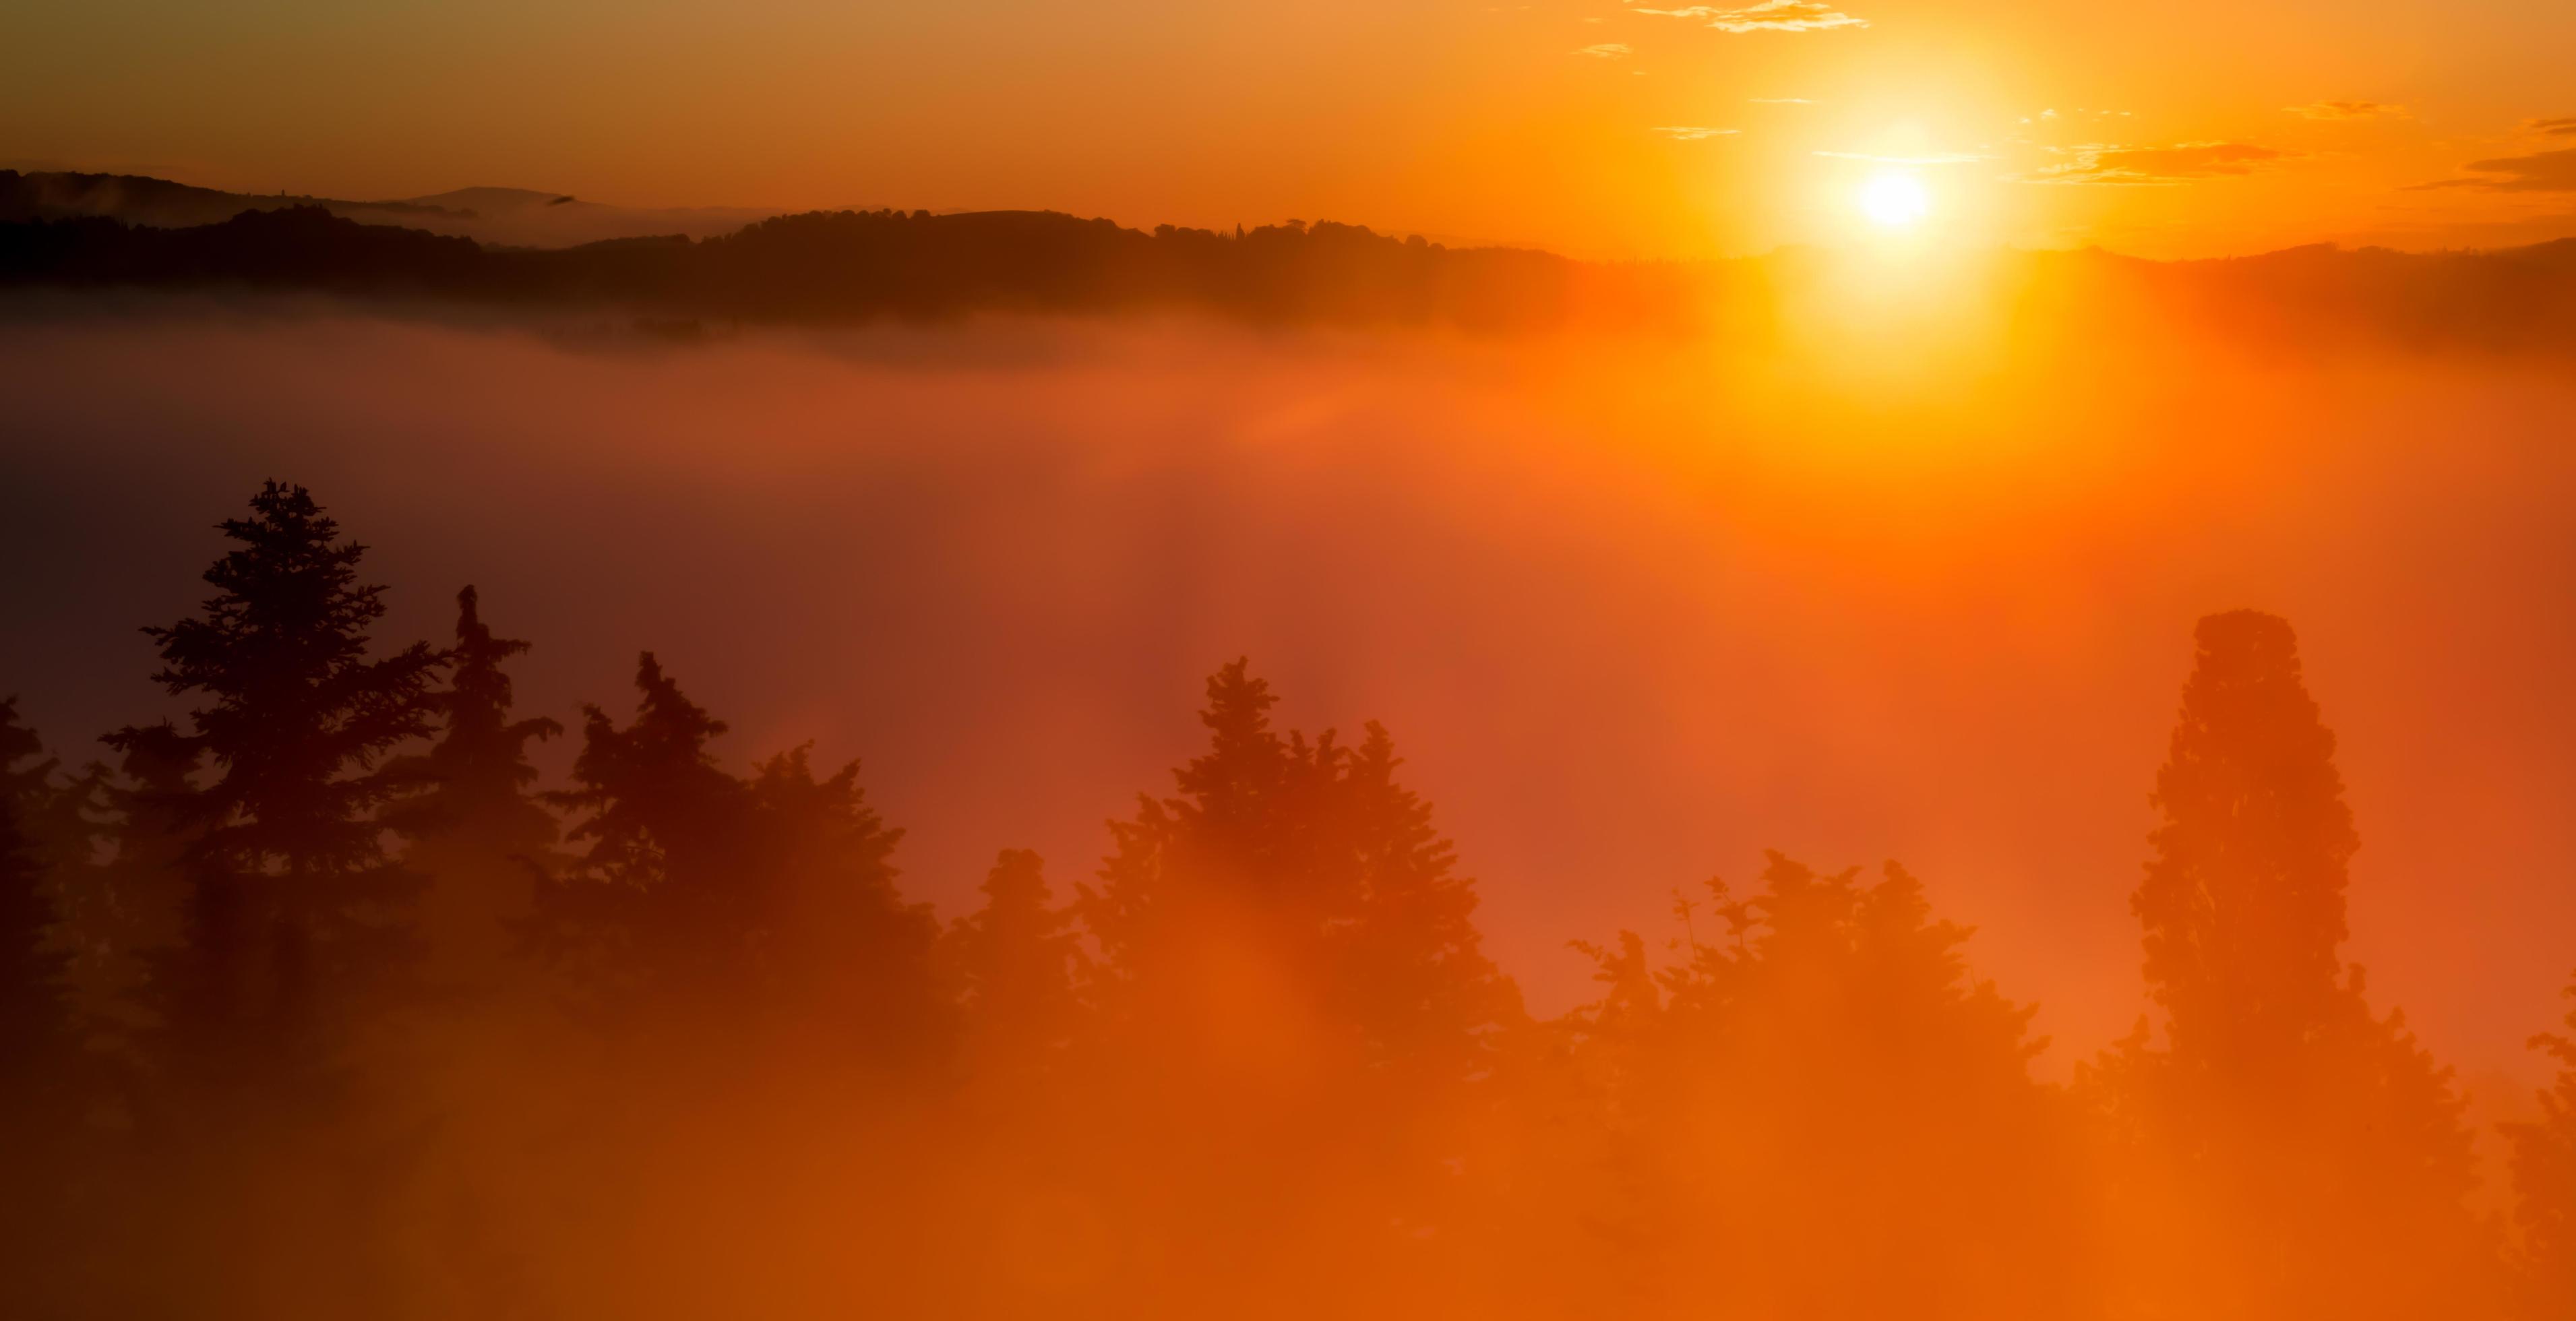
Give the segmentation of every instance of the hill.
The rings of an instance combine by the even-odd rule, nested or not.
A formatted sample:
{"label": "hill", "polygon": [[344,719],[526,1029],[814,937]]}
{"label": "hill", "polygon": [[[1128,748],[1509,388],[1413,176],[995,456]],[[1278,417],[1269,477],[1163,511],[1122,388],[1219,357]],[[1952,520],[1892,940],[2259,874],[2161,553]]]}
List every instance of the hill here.
{"label": "hill", "polygon": [[[238,199],[165,181],[108,176],[28,176],[0,170],[0,286],[276,288],[601,310],[647,317],[819,322],[1017,312],[1077,314],[1184,309],[1268,324],[1427,325],[1496,333],[1580,329],[1723,335],[1762,333],[1779,325],[1785,308],[1851,282],[1831,255],[1797,251],[1738,261],[1647,264],[1586,263],[1532,250],[1454,247],[1326,221],[1219,231],[1162,226],[1148,232],[1053,212],[836,211],[770,217],[701,239],[679,234],[625,237],[556,248],[501,247],[439,230],[484,213],[577,213],[577,200],[521,190],[477,189],[377,204],[404,224],[367,223],[328,204],[281,199],[204,224],[133,224],[131,214],[183,219]],[[2427,347],[2576,349],[2576,239],[2509,250],[2420,254],[2314,246],[2225,261],[2152,262],[2093,251],[2007,254],[1955,274],[1997,307],[2063,322],[2146,311],[2183,318],[2254,345],[2297,346],[2366,338]]]}
{"label": "hill", "polygon": [[474,187],[414,198],[367,201],[284,194],[246,194],[193,186],[146,176],[67,172],[0,172],[0,221],[107,218],[138,226],[176,228],[219,223],[243,212],[310,206],[358,223],[405,226],[497,246],[562,247],[617,238],[673,234],[703,237],[735,230],[777,212],[750,208],[626,208],[585,201],[562,194],[515,188]]}

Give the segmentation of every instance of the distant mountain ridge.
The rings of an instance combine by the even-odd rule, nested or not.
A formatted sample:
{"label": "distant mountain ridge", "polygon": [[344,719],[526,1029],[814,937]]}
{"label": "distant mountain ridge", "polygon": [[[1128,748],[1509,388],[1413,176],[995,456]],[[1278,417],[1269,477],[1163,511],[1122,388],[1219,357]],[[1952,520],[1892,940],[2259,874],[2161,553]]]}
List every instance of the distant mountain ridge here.
{"label": "distant mountain ridge", "polygon": [[627,208],[583,201],[568,195],[516,188],[472,187],[419,197],[387,200],[344,200],[303,195],[234,193],[145,176],[55,171],[26,172],[0,170],[0,221],[108,217],[131,225],[177,228],[219,223],[243,212],[307,205],[359,223],[406,226],[498,246],[565,247],[616,238],[679,234],[700,238],[728,232],[780,212],[764,208]]}
{"label": "distant mountain ridge", "polygon": [[[487,207],[563,212],[583,204],[528,190],[476,189],[382,203],[333,205],[272,198],[209,223],[146,224],[133,216],[183,220],[238,201],[239,196],[133,177],[0,174],[0,287],[260,288],[605,310],[679,327],[696,318],[810,322],[935,318],[996,312],[1091,314],[1180,309],[1266,324],[1415,325],[1514,333],[1583,329],[1732,336],[1772,332],[1790,300],[1825,287],[1836,259],[1812,251],[1699,263],[1590,263],[1523,249],[1460,248],[1323,221],[1220,231],[1161,226],[1149,232],[1053,212],[836,211],[772,216],[699,238],[679,233],[629,235],[558,248],[491,245],[452,231]],[[1975,275],[1995,305],[2065,321],[2140,309],[2181,316],[2249,343],[2291,345],[2361,337],[2424,346],[2576,351],[2576,238],[2495,252],[2415,254],[2319,245],[2236,259],[2160,263],[2094,251],[2006,254]]]}

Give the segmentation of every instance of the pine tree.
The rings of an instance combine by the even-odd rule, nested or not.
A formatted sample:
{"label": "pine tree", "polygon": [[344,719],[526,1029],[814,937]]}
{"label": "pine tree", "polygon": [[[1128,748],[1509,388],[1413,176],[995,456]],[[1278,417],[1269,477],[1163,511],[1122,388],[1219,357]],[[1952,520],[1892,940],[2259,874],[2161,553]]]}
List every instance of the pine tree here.
{"label": "pine tree", "polygon": [[148,1030],[155,1020],[149,1001],[152,964],[181,944],[193,845],[200,828],[189,816],[200,749],[165,722],[139,730],[126,743],[114,771],[101,777],[97,794],[105,809],[103,838],[108,847],[93,873],[87,902],[74,909],[73,920],[86,961],[85,1005],[129,1039]]}
{"label": "pine tree", "polygon": [[1175,772],[1177,798],[1140,797],[1136,817],[1111,823],[1114,847],[1096,886],[1079,887],[1076,907],[1106,955],[1105,979],[1112,987],[1159,976],[1167,963],[1205,958],[1211,938],[1233,943],[1239,956],[1258,961],[1320,1026],[1378,1062],[1438,1060],[1452,1078],[1476,1071],[1484,1037],[1521,1016],[1517,989],[1485,958],[1473,923],[1474,883],[1454,874],[1454,849],[1432,826],[1430,805],[1396,781],[1393,740],[1373,723],[1356,753],[1328,730],[1313,740],[1275,732],[1268,717],[1276,698],[1239,658],[1210,678],[1201,722],[1210,733],[1207,750]]}
{"label": "pine tree", "polygon": [[2152,800],[2162,816],[2132,908],[2143,925],[2147,986],[2164,1014],[2166,1045],[2156,1046],[2145,1026],[2084,1071],[2081,1084],[2109,1118],[2124,1161],[2132,1287],[2145,1304],[2214,1316],[2275,1316],[2294,1306],[2343,1315],[2415,1315],[2477,1303],[2494,1283],[2491,1247],[2464,1206],[2475,1173],[2453,1078],[2407,1033],[2402,1015],[2371,1012],[2361,970],[2342,965],[2347,865],[2359,844],[2333,761],[2335,742],[2305,688],[2294,636],[2280,618],[2243,610],[2204,619],[2170,752]]}
{"label": "pine tree", "polygon": [[74,1040],[67,991],[68,958],[64,952],[52,884],[34,837],[22,825],[51,798],[50,761],[41,761],[41,742],[19,719],[14,697],[0,700],[0,1097],[17,1097],[34,1090],[51,1088],[62,1071]]}
{"label": "pine tree", "polygon": [[1221,1287],[1306,1289],[1312,1280],[1294,1258],[1262,1255],[1284,1242],[1396,1263],[1417,1283],[1432,1278],[1456,1228],[1471,1214],[1465,1152],[1492,1103],[1493,1039],[1519,1022],[1518,991],[1484,957],[1472,923],[1473,883],[1454,874],[1451,847],[1431,825],[1430,807],[1396,781],[1393,742],[1379,729],[1355,752],[1328,730],[1312,739],[1272,728],[1273,693],[1238,659],[1207,680],[1206,750],[1175,772],[1175,797],[1142,796],[1133,818],[1112,823],[1113,852],[1074,905],[1104,956],[1092,983],[1104,1056],[1132,1091],[1124,1140],[1146,1144],[1181,1186],[1155,1188],[1148,1197],[1215,1197],[1250,1183],[1274,1188],[1278,1222],[1192,1225],[1189,1251],[1211,1263],[1260,1261],[1263,1282]]}
{"label": "pine tree", "polygon": [[576,850],[572,865],[540,887],[539,903],[545,948],[613,1000],[645,992],[739,991],[752,922],[751,907],[729,882],[730,864],[748,851],[748,787],[719,768],[707,745],[729,728],[687,698],[649,651],[638,658],[636,715],[623,729],[597,705],[584,706],[583,745],[572,768],[572,788],[545,795],[546,802],[580,817],[565,837]]}
{"label": "pine tree", "polygon": [[[2538,1096],[2541,1114],[2537,1120],[2504,1126],[2511,1145],[2510,1169],[2516,1195],[2515,1222],[2520,1235],[2520,1286],[2529,1316],[2537,1318],[2563,1317],[2576,1302],[2576,1008],[2571,1008],[2564,1021],[2567,1032],[2537,1034],[2529,1044],[2555,1062],[2559,1071],[2551,1086]],[[2571,981],[2565,996],[2576,1003],[2576,981]]]}
{"label": "pine tree", "polygon": [[535,884],[560,833],[555,818],[530,790],[538,775],[528,758],[529,745],[563,733],[561,722],[545,717],[513,719],[513,682],[503,665],[531,648],[527,642],[498,637],[480,617],[478,592],[470,585],[457,594],[459,612],[448,687],[438,698],[440,729],[435,744],[405,767],[424,787],[386,812],[387,822],[405,842],[405,865],[433,880],[421,919],[435,968],[447,978],[485,986],[503,975],[505,957],[524,937],[524,928],[533,916]]}
{"label": "pine tree", "polygon": [[54,930],[46,957],[60,959],[64,985],[73,992],[73,1015],[81,1018],[92,1005],[83,991],[98,978],[102,961],[93,928],[104,899],[95,858],[106,831],[98,816],[104,789],[104,772],[94,767],[78,775],[65,776],[60,759],[46,754],[40,739],[21,722],[13,697],[0,701],[0,806],[12,813],[25,865],[31,868]]}
{"label": "pine tree", "polygon": [[871,1064],[917,1063],[930,1057],[946,1037],[948,1012],[934,964],[939,924],[928,907],[903,900],[891,856],[903,833],[887,826],[866,800],[855,761],[820,779],[812,771],[809,748],[801,747],[762,762],[749,784],[748,852],[740,861],[740,902],[749,923],[751,971],[771,996],[772,1010],[814,1049]]}
{"label": "pine tree", "polygon": [[47,869],[21,820],[41,797],[30,786],[43,786],[50,762],[19,768],[42,752],[35,736],[18,721],[14,699],[0,700],[0,777],[0,829],[0,1149],[8,1152],[9,1169],[0,1182],[0,1287],[26,1315],[68,1315],[81,1296],[72,1256],[81,1246],[67,1217],[75,1208],[68,1193],[79,1165],[79,1090],[73,1083],[80,1055],[67,986],[68,969]]}
{"label": "pine tree", "polygon": [[1380,1063],[1451,1079],[1465,1078],[1488,1068],[1496,1029],[1521,1022],[1523,1013],[1517,988],[1485,955],[1473,917],[1478,901],[1472,879],[1457,874],[1455,848],[1433,825],[1431,804],[1395,778],[1402,763],[1384,726],[1370,721],[1337,789],[1346,802],[1346,825],[1359,876],[1354,919],[1344,935],[1333,982],[1348,1015],[1368,1024],[1368,1047]]}
{"label": "pine tree", "polygon": [[1723,938],[1676,942],[1682,962],[1653,977],[1640,939],[1624,932],[1617,948],[1578,946],[1598,963],[1604,998],[1572,1015],[1574,1062],[1593,1112],[1567,1129],[1604,1131],[1603,1170],[1563,1169],[1567,1203],[1607,1232],[1616,1250],[1601,1268],[1633,1290],[1619,1309],[1626,1315],[1691,1315],[1706,1310],[1711,1280],[1723,1280],[1727,1306],[1748,1315],[1979,1317],[2070,1314],[2071,1187],[2061,1176],[2070,1126],[2052,1093],[2031,1076],[2030,1013],[1970,974],[1962,952],[1970,931],[1934,917],[1920,882],[1892,863],[1873,884],[1855,869],[1826,875],[1775,853],[1749,899],[1709,883]]}
{"label": "pine tree", "polygon": [[147,630],[165,664],[153,678],[172,694],[199,700],[176,739],[156,727],[127,727],[107,737],[121,751],[206,759],[214,778],[175,796],[170,806],[191,831],[182,944],[155,968],[152,996],[173,1067],[241,1087],[273,1087],[300,1070],[306,1090],[329,1047],[331,1022],[357,1012],[360,989],[379,985],[403,951],[401,927],[392,920],[416,879],[386,858],[377,813],[406,783],[391,754],[429,731],[441,654],[418,642],[381,658],[369,656],[369,630],[383,614],[382,590],[356,578],[366,547],[346,541],[304,488],[269,482],[251,501],[251,516],[219,525],[235,546],[203,575],[216,590],[197,616]]}
{"label": "pine tree", "polygon": [[934,972],[937,921],[928,908],[901,898],[890,856],[902,833],[886,826],[865,799],[855,763],[818,777],[805,747],[766,760],[747,781],[723,771],[708,747],[727,727],[689,699],[648,652],[638,662],[636,713],[626,726],[589,706],[570,788],[546,798],[576,814],[573,863],[540,890],[540,944],[589,988],[610,1023],[676,1033],[743,1064],[799,1062],[829,1071],[917,1063],[934,1055],[946,1037],[947,1001]]}
{"label": "pine tree", "polygon": [[1040,856],[1027,850],[1003,849],[979,889],[985,899],[979,909],[955,922],[946,934],[944,955],[961,990],[965,1040],[963,1071],[979,1086],[1014,1090],[1049,1072],[1069,1045],[1084,1012],[1081,982],[1088,966],[1072,909],[1054,906]]}

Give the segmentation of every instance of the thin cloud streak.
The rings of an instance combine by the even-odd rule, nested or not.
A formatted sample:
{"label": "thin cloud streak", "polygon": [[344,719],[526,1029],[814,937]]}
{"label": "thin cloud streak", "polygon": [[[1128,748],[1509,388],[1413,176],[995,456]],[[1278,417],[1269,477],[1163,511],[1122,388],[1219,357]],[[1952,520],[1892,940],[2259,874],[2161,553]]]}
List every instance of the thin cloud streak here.
{"label": "thin cloud streak", "polygon": [[2217,142],[2193,142],[2160,147],[2137,147],[2095,143],[2063,150],[2074,159],[2018,177],[2019,181],[2035,183],[2146,186],[2169,186],[2203,179],[2246,176],[2292,158],[2292,154],[2252,144]]}
{"label": "thin cloud streak", "polygon": [[2365,101],[2321,101],[2308,104],[2284,107],[2284,112],[2310,120],[2327,121],[2345,121],[2383,119],[2412,119],[2412,113],[2406,106]]}
{"label": "thin cloud streak", "polygon": [[[2469,162],[2462,168],[2493,177],[2441,180],[2411,186],[2410,191],[2456,188],[2467,188],[2503,192],[2576,192],[2576,148],[2564,148],[2522,156],[2494,158]],[[2553,133],[2571,130],[2551,129]]]}
{"label": "thin cloud streak", "polygon": [[1917,166],[1964,164],[1990,159],[1989,156],[1973,153],[1940,153],[1912,156],[1899,156],[1828,150],[1816,150],[1812,154],[1819,157],[1852,160],[1892,165]]}
{"label": "thin cloud streak", "polygon": [[1806,32],[1870,26],[1869,21],[1838,10],[1816,0],[1766,0],[1753,6],[1730,9],[1700,4],[1676,9],[1633,9],[1631,13],[1707,21],[1706,26],[1735,34],[1762,31]]}

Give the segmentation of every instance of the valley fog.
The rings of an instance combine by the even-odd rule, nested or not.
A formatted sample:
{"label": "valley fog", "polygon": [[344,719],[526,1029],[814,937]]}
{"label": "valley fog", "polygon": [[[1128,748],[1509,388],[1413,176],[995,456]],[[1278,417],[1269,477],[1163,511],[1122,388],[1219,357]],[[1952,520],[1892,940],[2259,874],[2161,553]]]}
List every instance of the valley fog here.
{"label": "valley fog", "polygon": [[[1831,868],[1895,859],[1923,878],[1937,910],[1978,930],[1967,957],[2053,1039],[2047,1075],[2124,1032],[2143,1009],[2131,895],[2196,618],[2248,606],[2293,622],[2358,820],[2350,957],[2495,1114],[2525,1104],[2525,1039],[2553,1010],[2576,923],[2575,511],[2566,502],[2576,387],[2545,363],[2365,353],[2275,359],[2151,334],[2011,340],[1854,326],[1768,347],[1255,332],[1200,324],[1013,321],[833,332],[752,331],[679,346],[624,332],[454,324],[310,305],[169,304],[103,312],[19,312],[0,325],[1,691],[75,764],[104,730],[170,715],[141,626],[191,611],[222,520],[265,478],[305,484],[369,551],[364,578],[391,586],[380,643],[446,638],[457,588],[473,583],[496,630],[536,643],[518,667],[521,709],[573,722],[583,701],[624,711],[637,651],[648,650],[732,731],[715,745],[731,769],[811,740],[819,764],[859,758],[909,893],[961,913],[997,847],[1036,849],[1061,888],[1088,877],[1137,793],[1168,794],[1206,674],[1240,655],[1281,694],[1278,722],[1310,731],[1383,720],[1481,892],[1486,948],[1543,1013],[1592,996],[1592,966],[1564,944],[1635,928],[1662,959],[1675,889],[1758,873],[1767,847]],[[562,739],[538,753],[551,777],[571,755]]]}

